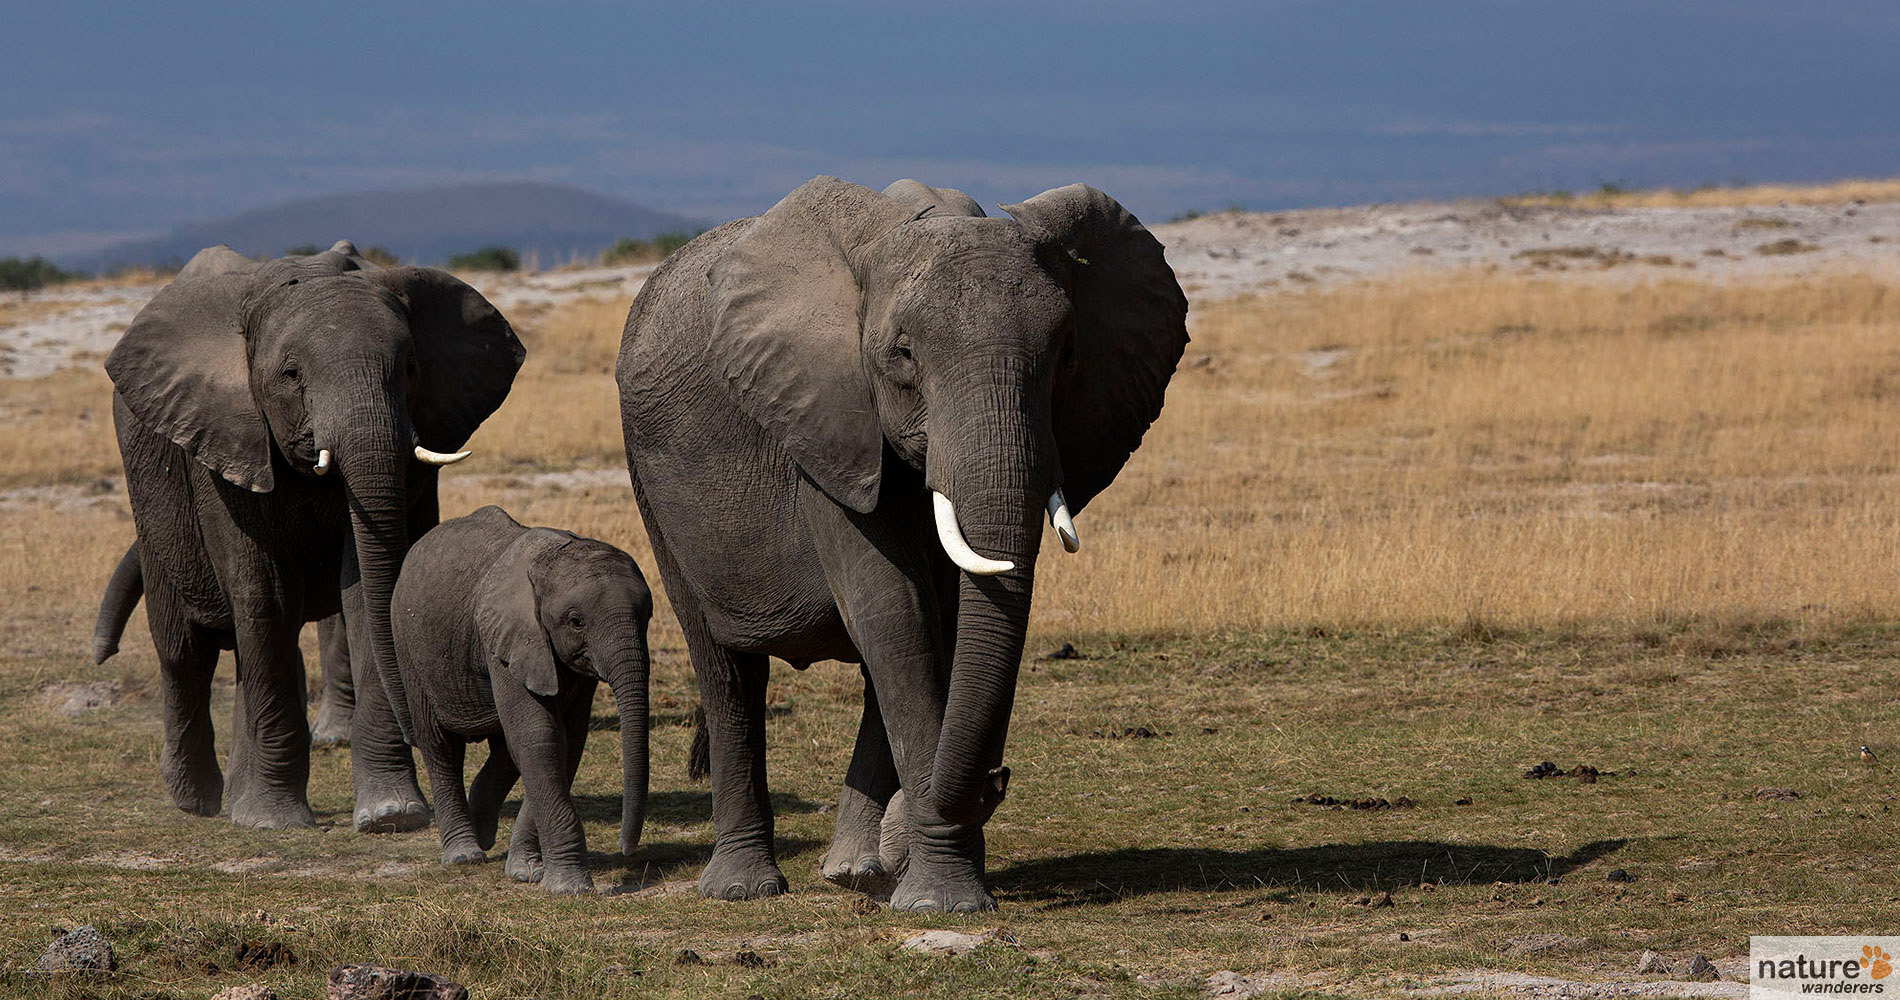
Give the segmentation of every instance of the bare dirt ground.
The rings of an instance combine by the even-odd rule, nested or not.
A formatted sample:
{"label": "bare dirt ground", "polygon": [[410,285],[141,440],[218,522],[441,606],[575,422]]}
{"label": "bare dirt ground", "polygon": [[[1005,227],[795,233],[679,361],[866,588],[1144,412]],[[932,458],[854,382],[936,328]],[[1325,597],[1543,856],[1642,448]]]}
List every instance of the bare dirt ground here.
{"label": "bare dirt ground", "polygon": [[[1574,207],[1469,201],[1365,206],[1266,213],[1220,212],[1182,221],[1151,224],[1189,296],[1202,301],[1295,287],[1477,268],[1529,271],[1600,272],[1626,281],[1675,275],[1702,281],[1752,281],[1851,269],[1891,270],[1900,247],[1900,202],[1673,207]],[[90,282],[0,301],[0,377],[28,378],[101,359],[159,284]],[[637,293],[653,265],[466,276],[506,314],[529,314],[583,298],[629,297]]]}

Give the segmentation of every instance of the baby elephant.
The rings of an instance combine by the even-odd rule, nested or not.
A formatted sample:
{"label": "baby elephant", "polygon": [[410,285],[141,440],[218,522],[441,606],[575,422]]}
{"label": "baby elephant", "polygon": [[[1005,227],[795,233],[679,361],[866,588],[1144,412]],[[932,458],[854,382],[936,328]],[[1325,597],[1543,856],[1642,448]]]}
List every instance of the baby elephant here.
{"label": "baby elephant", "polygon": [[[393,594],[391,615],[397,661],[410,702],[418,746],[429,773],[445,864],[480,862],[495,840],[499,811],[518,773],[527,790],[508,851],[506,872],[518,881],[538,881],[551,892],[590,892],[583,830],[570,791],[585,741],[598,680],[610,684],[620,714],[623,764],[622,854],[631,854],[640,838],[648,788],[648,630],[652,596],[634,559],[614,546],[555,529],[524,527],[498,507],[489,506],[431,529],[410,548]],[[467,795],[462,787],[465,745],[488,738],[490,756]]]}

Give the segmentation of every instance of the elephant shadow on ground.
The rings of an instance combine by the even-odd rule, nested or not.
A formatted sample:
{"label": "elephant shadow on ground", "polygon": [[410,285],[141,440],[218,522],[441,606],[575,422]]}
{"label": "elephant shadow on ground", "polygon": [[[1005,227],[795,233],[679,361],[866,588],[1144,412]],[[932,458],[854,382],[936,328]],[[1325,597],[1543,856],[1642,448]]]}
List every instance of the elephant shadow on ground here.
{"label": "elephant shadow on ground", "polygon": [[1270,889],[1292,892],[1384,891],[1425,882],[1448,884],[1544,882],[1565,875],[1626,846],[1627,839],[1608,839],[1588,843],[1563,856],[1534,849],[1422,841],[1391,841],[1235,851],[1200,848],[1131,848],[1017,862],[990,875],[995,888],[1011,896],[1055,908],[1105,903],[1128,897],[1176,891],[1217,892]]}

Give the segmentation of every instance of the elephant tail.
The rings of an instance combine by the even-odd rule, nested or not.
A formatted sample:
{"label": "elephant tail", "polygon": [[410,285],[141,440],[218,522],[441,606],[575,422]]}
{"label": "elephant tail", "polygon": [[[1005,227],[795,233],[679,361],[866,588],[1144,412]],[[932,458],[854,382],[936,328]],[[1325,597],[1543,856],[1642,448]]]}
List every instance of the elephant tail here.
{"label": "elephant tail", "polygon": [[710,772],[710,744],[703,702],[696,706],[694,717],[694,732],[688,759],[688,779],[695,782],[706,778]]}
{"label": "elephant tail", "polygon": [[102,663],[118,651],[120,638],[127,623],[143,594],[143,580],[138,545],[136,540],[127,550],[115,569],[107,585],[98,614],[92,639],[94,663]]}

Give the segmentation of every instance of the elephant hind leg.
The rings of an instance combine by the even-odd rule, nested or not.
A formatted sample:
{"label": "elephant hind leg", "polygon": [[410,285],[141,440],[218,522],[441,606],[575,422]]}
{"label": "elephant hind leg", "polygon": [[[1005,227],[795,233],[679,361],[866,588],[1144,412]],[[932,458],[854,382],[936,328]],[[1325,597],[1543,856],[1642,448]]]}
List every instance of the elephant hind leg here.
{"label": "elephant hind leg", "polygon": [[520,775],[503,735],[498,734],[490,738],[488,756],[469,788],[470,813],[479,846],[485,851],[493,848],[497,837],[500,812]]}
{"label": "elephant hind leg", "polygon": [[312,726],[312,743],[318,746],[341,746],[348,745],[355,705],[347,627],[340,612],[321,620],[318,626],[322,681],[322,693]]}
{"label": "elephant hind leg", "polygon": [[177,808],[199,816],[216,816],[221,809],[225,781],[216,757],[214,728],[210,711],[211,687],[221,647],[216,633],[188,621],[175,592],[163,586],[153,586],[146,595],[147,618],[159,661],[164,722],[164,741],[161,756],[161,775]]}
{"label": "elephant hind leg", "polygon": [[883,719],[867,672],[865,676],[865,702],[856,744],[839,800],[833,840],[820,868],[827,881],[881,898],[887,899],[900,873],[902,857],[886,857],[882,847],[882,829],[887,823],[887,808],[900,785]]}

